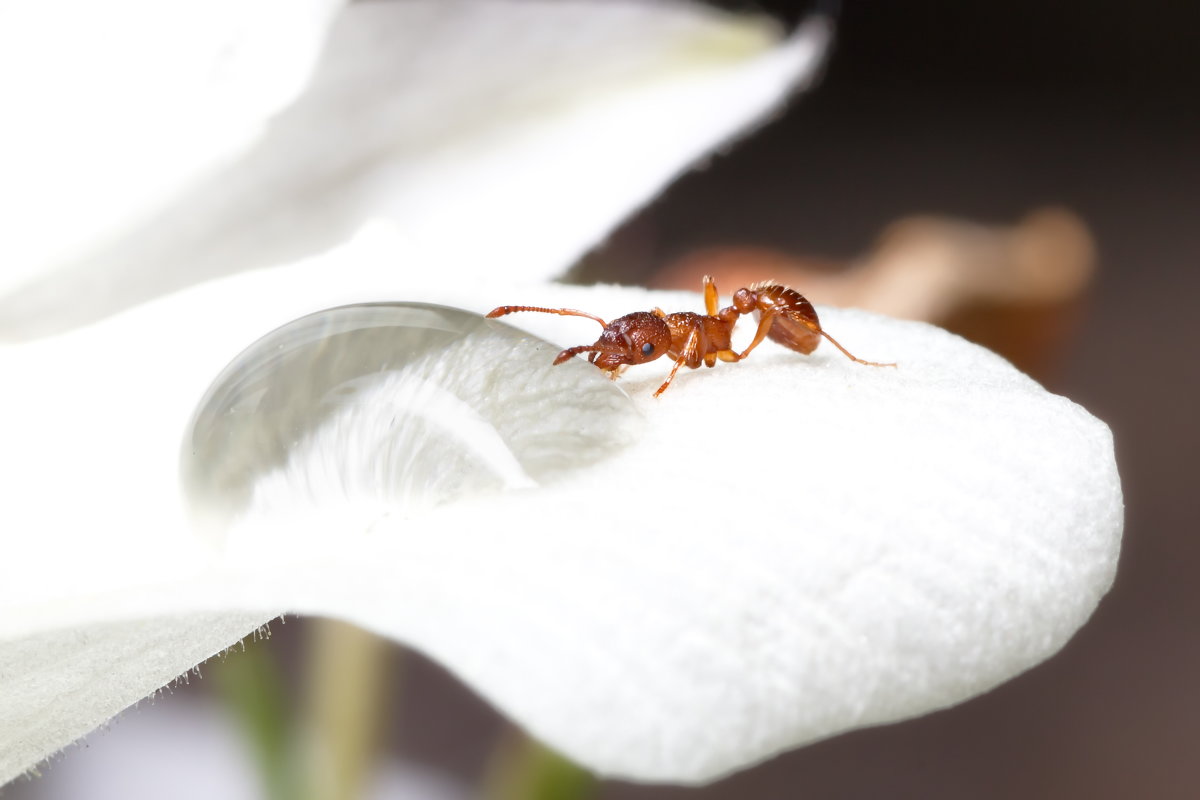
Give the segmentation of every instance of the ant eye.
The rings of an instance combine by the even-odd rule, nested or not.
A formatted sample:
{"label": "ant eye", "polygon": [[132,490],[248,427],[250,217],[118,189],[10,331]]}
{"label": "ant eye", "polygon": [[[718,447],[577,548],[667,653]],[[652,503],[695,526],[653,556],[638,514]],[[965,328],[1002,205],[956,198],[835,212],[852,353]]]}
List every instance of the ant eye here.
{"label": "ant eye", "polygon": [[647,342],[642,345],[641,350],[642,356],[647,356],[651,355],[654,351],[654,346],[651,342]]}

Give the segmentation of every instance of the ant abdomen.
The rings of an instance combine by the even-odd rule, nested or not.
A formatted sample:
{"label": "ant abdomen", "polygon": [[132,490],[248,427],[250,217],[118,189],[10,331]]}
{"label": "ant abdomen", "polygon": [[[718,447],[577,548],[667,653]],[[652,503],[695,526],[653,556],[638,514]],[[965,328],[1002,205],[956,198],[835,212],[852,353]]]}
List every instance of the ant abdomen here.
{"label": "ant abdomen", "polygon": [[754,316],[759,320],[764,313],[773,313],[773,320],[766,337],[777,343],[806,355],[812,353],[819,343],[821,327],[814,307],[803,295],[793,289],[777,284],[761,284],[751,287],[755,302]]}

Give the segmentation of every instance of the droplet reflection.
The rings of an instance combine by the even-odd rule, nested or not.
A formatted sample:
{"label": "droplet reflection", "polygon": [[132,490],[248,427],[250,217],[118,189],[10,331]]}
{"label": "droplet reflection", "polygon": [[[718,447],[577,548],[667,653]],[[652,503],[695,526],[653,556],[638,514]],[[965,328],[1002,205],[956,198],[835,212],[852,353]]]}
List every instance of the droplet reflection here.
{"label": "droplet reflection", "polygon": [[184,489],[200,522],[222,534],[233,521],[249,513],[291,513],[347,506],[390,512],[423,509],[471,494],[531,487],[603,457],[633,440],[640,421],[628,397],[598,370],[578,359],[555,367],[551,363],[558,348],[506,325],[459,309],[413,302],[342,306],[300,318],[268,334],[241,353],[215,380],[196,410],[184,441],[181,469]]}

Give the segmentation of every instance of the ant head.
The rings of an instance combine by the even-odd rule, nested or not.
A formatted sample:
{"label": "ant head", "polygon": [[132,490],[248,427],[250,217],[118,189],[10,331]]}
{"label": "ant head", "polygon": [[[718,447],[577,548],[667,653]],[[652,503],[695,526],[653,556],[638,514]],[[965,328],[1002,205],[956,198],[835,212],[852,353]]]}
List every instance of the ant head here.
{"label": "ant head", "polygon": [[601,369],[612,371],[623,365],[635,365],[652,361],[667,353],[671,343],[670,329],[663,319],[650,312],[635,312],[619,318],[608,324],[595,344],[598,350],[593,351],[589,359]]}

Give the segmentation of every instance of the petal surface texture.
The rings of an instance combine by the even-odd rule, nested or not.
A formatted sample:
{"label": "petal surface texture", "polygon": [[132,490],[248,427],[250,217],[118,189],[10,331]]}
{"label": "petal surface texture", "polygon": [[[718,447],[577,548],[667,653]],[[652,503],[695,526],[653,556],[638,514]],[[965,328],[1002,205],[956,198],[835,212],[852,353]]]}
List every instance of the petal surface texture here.
{"label": "petal surface texture", "polygon": [[[0,575],[0,777],[10,778],[279,610],[344,618],[431,654],[537,737],[603,774],[650,781],[702,782],[839,731],[916,716],[976,696],[1055,653],[1086,620],[1113,580],[1122,528],[1122,499],[1109,430],[1080,407],[1048,393],[997,356],[936,328],[852,311],[821,309],[823,325],[860,356],[899,362],[897,370],[856,365],[826,345],[807,358],[767,342],[743,363],[683,371],[661,399],[650,396],[670,366],[662,361],[630,369],[620,382],[641,430],[628,446],[542,485],[471,498],[411,514],[364,509],[327,468],[371,446],[372,418],[311,438],[294,470],[264,473],[265,498],[220,545],[193,534],[177,485],[178,444],[194,404],[226,361],[262,331],[235,313],[200,340],[190,335],[220,309],[256,302],[260,319],[290,318],[303,303],[248,274],[182,293],[72,334],[8,350],[0,367],[22,388],[3,422],[5,484],[21,488],[5,505],[5,555]],[[446,302],[483,312],[504,302],[582,308],[609,319],[639,308],[700,309],[700,295],[535,285],[401,298]],[[588,425],[594,412],[561,400],[596,371],[582,361],[547,369],[553,346],[527,359],[561,384],[507,399],[532,424]],[[527,313],[507,318],[564,346],[589,342],[598,334],[593,321]],[[467,380],[508,354],[485,348],[460,352],[447,372]],[[501,375],[524,381],[519,364],[507,364]]]}

